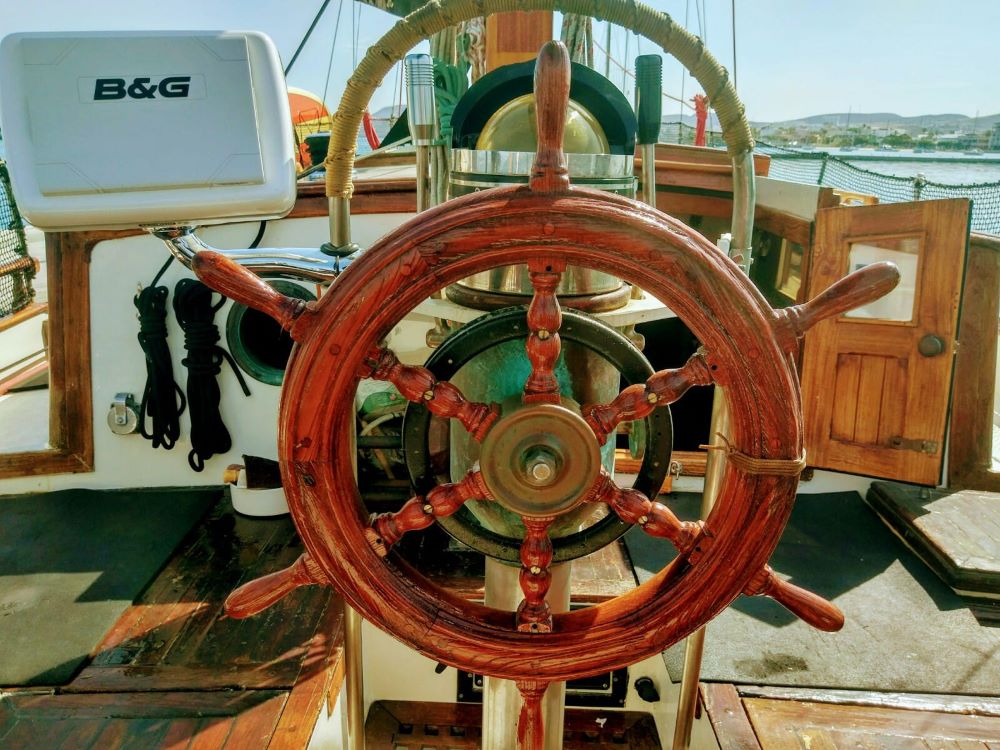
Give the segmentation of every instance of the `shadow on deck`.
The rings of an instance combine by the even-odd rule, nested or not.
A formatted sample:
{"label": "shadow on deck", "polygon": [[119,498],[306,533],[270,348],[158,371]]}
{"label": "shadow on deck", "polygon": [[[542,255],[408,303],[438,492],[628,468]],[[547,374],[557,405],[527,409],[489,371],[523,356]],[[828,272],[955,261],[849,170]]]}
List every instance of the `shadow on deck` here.
{"label": "shadow on deck", "polygon": [[288,565],[303,551],[290,519],[251,519],[235,515],[224,497],[201,524],[195,526],[137,601],[123,613],[94,650],[89,661],[67,685],[47,688],[19,688],[3,694],[0,700],[0,746],[21,749],[131,748],[278,749],[305,748],[324,703],[331,711],[342,681],[342,602],[330,589],[311,587],[300,589],[260,616],[244,620],[228,619],[222,609],[226,595],[239,584]]}

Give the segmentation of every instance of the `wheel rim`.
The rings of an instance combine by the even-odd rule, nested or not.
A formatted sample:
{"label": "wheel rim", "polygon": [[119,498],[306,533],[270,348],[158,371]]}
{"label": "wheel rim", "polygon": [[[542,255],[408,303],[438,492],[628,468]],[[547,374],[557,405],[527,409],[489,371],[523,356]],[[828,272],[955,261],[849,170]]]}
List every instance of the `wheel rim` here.
{"label": "wheel rim", "polygon": [[[579,653],[590,652],[585,668],[594,672],[635,662],[686,635],[727,605],[768,558],[787,519],[797,482],[794,478],[744,474],[730,465],[723,479],[722,495],[743,500],[721,504],[708,520],[705,539],[633,593],[594,608],[557,616],[553,634],[524,634],[509,630],[511,614],[464,602],[433,586],[394,555],[384,561],[369,548],[363,536],[364,516],[353,480],[341,476],[352,460],[346,436],[352,415],[318,408],[353,393],[366,349],[381,340],[395,321],[436,288],[493,265],[521,262],[541,253],[615,273],[651,292],[671,307],[710,351],[734,403],[734,447],[750,456],[791,459],[801,455],[800,406],[793,373],[772,332],[773,313],[742,273],[706,240],[679,223],[626,199],[580,190],[543,200],[524,187],[468,196],[431,211],[386,237],[349,269],[319,305],[316,327],[294,354],[282,400],[281,447],[289,505],[309,550],[332,581],[339,581],[346,599],[367,618],[431,657],[462,668],[513,679],[528,673],[550,681],[580,675]],[[406,573],[419,583],[401,588],[394,569]],[[782,405],[780,410],[760,407],[765,396]],[[346,327],[356,334],[346,342],[336,333]]]}

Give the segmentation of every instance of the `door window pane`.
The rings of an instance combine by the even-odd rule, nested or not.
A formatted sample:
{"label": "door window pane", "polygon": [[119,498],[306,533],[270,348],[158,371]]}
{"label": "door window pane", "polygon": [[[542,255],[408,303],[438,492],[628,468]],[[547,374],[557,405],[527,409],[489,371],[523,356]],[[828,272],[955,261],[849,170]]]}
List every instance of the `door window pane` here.
{"label": "door window pane", "polygon": [[921,242],[920,237],[907,237],[903,238],[887,238],[858,241],[850,243],[849,264],[849,271],[854,271],[876,262],[891,261],[898,267],[901,277],[900,283],[892,292],[876,301],[847,313],[845,317],[907,322],[912,321],[915,307],[919,254]]}

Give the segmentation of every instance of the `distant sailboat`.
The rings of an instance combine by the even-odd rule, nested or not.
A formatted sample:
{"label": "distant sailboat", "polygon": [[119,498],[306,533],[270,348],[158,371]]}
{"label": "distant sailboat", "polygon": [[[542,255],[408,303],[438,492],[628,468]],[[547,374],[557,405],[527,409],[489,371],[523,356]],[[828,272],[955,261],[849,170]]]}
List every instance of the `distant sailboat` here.
{"label": "distant sailboat", "polygon": [[[855,142],[855,138],[853,134],[851,134],[851,143],[847,145],[841,146],[840,151],[847,152],[856,150]],[[849,110],[847,116],[847,120],[845,130],[850,134],[850,123],[852,111],[852,106],[849,106]]]}
{"label": "distant sailboat", "polygon": [[977,134],[978,118],[979,111],[977,109],[974,119],[971,142],[973,147],[963,152],[965,155],[976,156],[983,155],[983,150],[978,147],[978,136]]}

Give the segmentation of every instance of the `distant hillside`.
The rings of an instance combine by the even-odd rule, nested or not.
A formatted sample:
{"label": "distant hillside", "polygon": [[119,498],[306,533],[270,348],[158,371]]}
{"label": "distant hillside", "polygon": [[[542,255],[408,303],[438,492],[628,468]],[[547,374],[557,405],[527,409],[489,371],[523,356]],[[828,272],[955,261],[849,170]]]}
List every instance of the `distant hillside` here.
{"label": "distant hillside", "polygon": [[399,117],[400,111],[394,104],[389,106],[385,106],[372,113],[372,118],[380,120]]}
{"label": "distant hillside", "polygon": [[[989,131],[1000,119],[1000,113],[981,116],[977,118],[955,113],[934,114],[906,117],[893,113],[852,113],[843,112],[814,115],[785,121],[751,121],[752,127],[771,130],[781,128],[809,129],[825,127],[847,127],[848,122],[852,128],[864,125],[874,128],[898,128],[917,133],[922,129],[932,129],[942,133],[955,131],[970,132],[975,128],[977,132]],[[390,105],[372,113],[373,118],[381,120],[398,115]],[[662,122],[664,126],[678,122],[678,113],[669,113],[664,115]],[[680,119],[686,125],[694,127],[696,120],[694,114],[684,114]],[[716,126],[717,118],[712,114],[712,125]]]}
{"label": "distant hillside", "polygon": [[849,121],[851,127],[859,126],[900,128],[909,130],[934,129],[943,132],[956,130],[963,131],[970,131],[974,128],[980,132],[991,129],[1000,119],[1000,113],[975,118],[960,114],[934,114],[906,117],[893,113],[842,113],[823,114],[779,122],[752,122],[753,127],[766,126],[770,128],[788,127],[793,128],[817,128],[827,126],[846,127]]}

